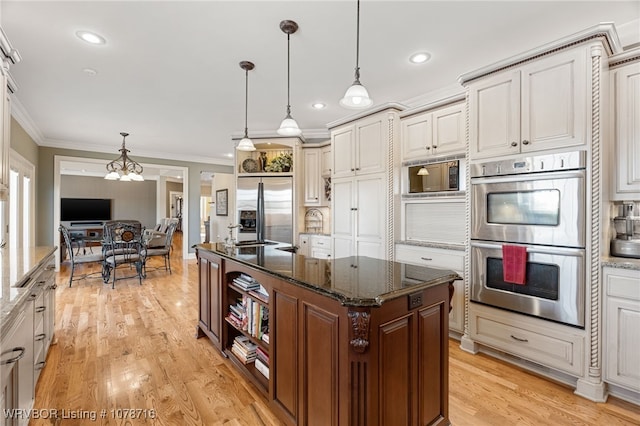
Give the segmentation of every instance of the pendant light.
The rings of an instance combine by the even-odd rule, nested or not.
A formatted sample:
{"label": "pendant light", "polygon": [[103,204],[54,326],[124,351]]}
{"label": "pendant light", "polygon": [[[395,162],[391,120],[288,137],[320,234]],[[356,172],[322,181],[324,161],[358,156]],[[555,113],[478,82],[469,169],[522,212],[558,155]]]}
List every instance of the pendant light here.
{"label": "pendant light", "polygon": [[344,96],[339,102],[342,107],[353,109],[359,109],[366,108],[372,105],[373,101],[369,96],[368,92],[364,86],[360,82],[359,53],[359,34],[360,12],[360,1],[357,0],[357,13],[356,46],[356,57],[355,80],[351,86],[347,90]]}
{"label": "pendant light", "polygon": [[236,149],[242,151],[255,151],[256,149],[252,141],[248,136],[247,118],[248,104],[248,71],[252,70],[255,66],[252,62],[248,61],[241,61],[239,65],[245,72],[245,121],[244,136],[237,145]]}
{"label": "pendant light", "polygon": [[287,36],[287,114],[277,131],[277,133],[283,136],[297,136],[301,135],[301,131],[296,121],[291,117],[290,98],[290,35],[296,32],[298,28],[298,24],[296,22],[289,20],[284,20],[280,22],[280,28]]}

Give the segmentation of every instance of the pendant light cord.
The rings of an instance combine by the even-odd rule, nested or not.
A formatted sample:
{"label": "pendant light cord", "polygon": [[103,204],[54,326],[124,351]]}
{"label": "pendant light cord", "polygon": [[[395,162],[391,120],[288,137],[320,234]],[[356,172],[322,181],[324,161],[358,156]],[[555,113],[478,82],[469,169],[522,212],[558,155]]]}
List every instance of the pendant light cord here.
{"label": "pendant light cord", "polygon": [[248,138],[248,129],[247,125],[248,121],[248,75],[248,69],[246,69],[245,72],[246,81],[245,82],[245,121],[244,138]]}
{"label": "pendant light cord", "polygon": [[290,35],[291,34],[287,33],[287,47],[288,45],[287,52],[287,116],[290,116]]}
{"label": "pendant light cord", "polygon": [[360,0],[358,0],[357,3],[357,22],[356,49],[356,61],[355,76],[355,80],[359,83],[360,72],[359,71],[359,36],[360,14]]}

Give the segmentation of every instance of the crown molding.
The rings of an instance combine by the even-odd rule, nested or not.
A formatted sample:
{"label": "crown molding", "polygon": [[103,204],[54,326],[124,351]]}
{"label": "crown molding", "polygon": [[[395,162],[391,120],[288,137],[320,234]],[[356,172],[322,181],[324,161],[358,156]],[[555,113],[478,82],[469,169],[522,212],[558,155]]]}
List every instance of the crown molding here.
{"label": "crown molding", "polygon": [[42,146],[45,139],[41,132],[24,107],[15,95],[11,93],[11,114],[13,117],[20,125],[23,129],[33,140],[37,145]]}
{"label": "crown molding", "polygon": [[567,47],[599,39],[601,39],[608,56],[616,54],[623,50],[614,25],[612,22],[605,22],[568,36],[543,45],[525,52],[459,76],[458,81],[460,84],[464,85],[473,80],[486,76],[495,72],[516,66],[522,63]]}
{"label": "crown molding", "polygon": [[384,111],[391,109],[394,109],[398,111],[404,111],[407,107],[400,103],[392,102],[381,104],[376,106],[356,113],[339,119],[327,124],[327,128],[331,129],[341,125]]}

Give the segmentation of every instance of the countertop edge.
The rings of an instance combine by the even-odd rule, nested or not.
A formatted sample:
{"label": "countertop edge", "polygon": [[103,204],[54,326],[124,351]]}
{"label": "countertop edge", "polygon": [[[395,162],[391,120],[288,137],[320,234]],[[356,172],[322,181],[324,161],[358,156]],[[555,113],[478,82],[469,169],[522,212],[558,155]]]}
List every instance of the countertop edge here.
{"label": "countertop edge", "polygon": [[606,256],[601,258],[601,266],[614,268],[640,271],[640,259]]}
{"label": "countertop edge", "polygon": [[[15,299],[11,300],[7,306],[2,306],[0,303],[0,341],[5,337],[6,332],[12,328],[19,313],[19,307],[25,303],[32,292],[32,288],[36,285],[35,280],[32,284],[27,286],[18,288],[19,294]],[[25,277],[32,275],[35,271],[43,266],[46,259],[47,259],[56,252],[57,248],[56,246],[45,246],[43,247],[39,247],[48,250],[30,270],[18,279],[15,281],[18,282],[23,281]]]}
{"label": "countertop edge", "polygon": [[245,266],[267,274],[297,286],[338,301],[342,306],[355,308],[380,307],[385,302],[405,296],[435,286],[449,283],[462,278],[453,271],[445,277],[441,277],[428,283],[422,283],[411,287],[405,288],[380,295],[374,298],[362,299],[355,299],[320,288],[278,273],[250,262],[246,262],[231,255],[217,251],[212,250],[197,243],[194,247],[198,250],[202,250],[228,260],[233,261]]}

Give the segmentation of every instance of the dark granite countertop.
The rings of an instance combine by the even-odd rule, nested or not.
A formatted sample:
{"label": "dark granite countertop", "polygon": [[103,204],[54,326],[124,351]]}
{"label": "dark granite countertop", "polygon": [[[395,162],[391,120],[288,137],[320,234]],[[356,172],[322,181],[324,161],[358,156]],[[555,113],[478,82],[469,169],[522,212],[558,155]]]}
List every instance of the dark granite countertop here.
{"label": "dark granite countertop", "polygon": [[257,247],[239,247],[227,248],[221,243],[204,243],[195,246],[199,250],[208,251],[226,258],[257,269],[294,284],[301,286],[339,301],[345,306],[363,307],[380,306],[386,301],[407,295],[431,286],[447,283],[460,278],[454,271],[409,265],[360,256],[327,260],[311,258],[281,250],[287,244],[280,244]]}

